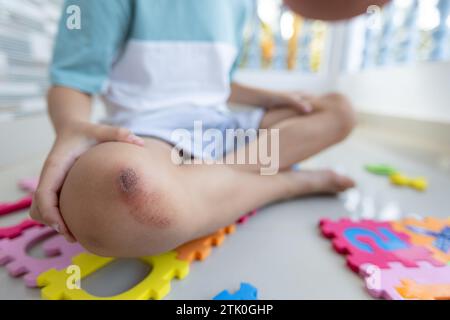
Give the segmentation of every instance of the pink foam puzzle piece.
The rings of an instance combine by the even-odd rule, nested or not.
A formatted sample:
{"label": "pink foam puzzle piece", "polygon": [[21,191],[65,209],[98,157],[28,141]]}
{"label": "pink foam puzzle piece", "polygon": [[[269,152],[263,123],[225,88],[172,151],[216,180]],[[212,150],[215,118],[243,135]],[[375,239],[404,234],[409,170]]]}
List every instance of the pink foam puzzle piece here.
{"label": "pink foam puzzle piece", "polygon": [[43,226],[43,225],[33,220],[29,219],[24,220],[18,224],[12,226],[6,227],[0,227],[0,239],[6,238],[11,239],[12,239],[22,234],[23,231],[29,228],[36,226]]}
{"label": "pink foam puzzle piece", "polygon": [[395,251],[395,255],[401,259],[408,261],[425,261],[435,266],[446,265],[440,261],[436,259],[432,256],[433,254],[431,250],[426,247],[411,245],[410,247],[403,249],[399,249]]}
{"label": "pink foam puzzle piece", "polygon": [[450,282],[450,266],[446,265],[440,266],[435,266],[425,261],[417,261],[417,267],[411,268],[403,266],[400,262],[388,262],[389,269],[376,269],[373,265],[369,264],[362,265],[361,268],[360,273],[364,278],[367,289],[372,296],[376,298],[381,298],[391,300],[404,300],[404,297],[398,292],[397,288],[401,285],[401,281],[405,279],[410,279],[420,284],[428,285],[441,284],[446,284]]}
{"label": "pink foam puzzle piece", "polygon": [[360,266],[366,263],[371,263],[376,265],[380,268],[389,268],[389,262],[400,262],[406,267],[412,268],[417,267],[417,261],[426,261],[435,266],[441,266],[445,264],[433,258],[430,250],[424,247],[421,247],[410,244],[408,248],[395,250],[390,252],[376,248],[376,244],[371,240],[367,238],[366,242],[376,249],[374,254],[359,252],[347,256],[347,264],[354,272],[359,272]]}
{"label": "pink foam puzzle piece", "polygon": [[54,257],[64,252],[73,256],[85,251],[79,243],[71,243],[67,242],[63,236],[59,235],[46,239],[42,245],[43,250],[46,256],[50,257]]}
{"label": "pink foam puzzle piece", "polygon": [[0,203],[0,216],[6,215],[11,213],[14,212],[22,210],[30,207],[32,202],[32,195],[28,195],[16,201],[10,202]]}
{"label": "pink foam puzzle piece", "polygon": [[243,224],[247,222],[252,216],[256,215],[257,211],[256,209],[247,214],[239,218],[237,221],[238,224]]}
{"label": "pink foam puzzle piece", "polygon": [[39,178],[35,177],[31,177],[29,178],[24,178],[19,180],[18,185],[20,189],[27,192],[34,193],[36,190],[39,182]]}
{"label": "pink foam puzzle piece", "polygon": [[431,253],[425,248],[418,247],[410,244],[408,235],[394,231],[389,222],[383,222],[367,220],[356,221],[352,221],[348,219],[342,219],[336,222],[326,219],[320,220],[320,228],[324,236],[332,239],[332,243],[335,250],[339,253],[346,255],[347,264],[354,272],[359,272],[360,266],[367,263],[373,264],[380,268],[389,268],[388,262],[400,262],[406,267],[417,267],[416,261],[427,261],[436,266],[441,266],[442,263],[432,258]]}
{"label": "pink foam puzzle piece", "polygon": [[[53,229],[48,227],[34,227],[23,231],[22,236],[11,239],[4,239],[0,240],[0,265],[6,265],[10,275],[15,277],[24,276],[24,281],[28,287],[36,287],[36,278],[43,272],[52,268],[60,270],[71,264],[71,258],[85,250],[77,243],[67,243],[62,235],[57,235]],[[43,244],[46,257],[42,258],[33,257],[27,254],[28,249],[38,242],[52,235],[56,235]]]}

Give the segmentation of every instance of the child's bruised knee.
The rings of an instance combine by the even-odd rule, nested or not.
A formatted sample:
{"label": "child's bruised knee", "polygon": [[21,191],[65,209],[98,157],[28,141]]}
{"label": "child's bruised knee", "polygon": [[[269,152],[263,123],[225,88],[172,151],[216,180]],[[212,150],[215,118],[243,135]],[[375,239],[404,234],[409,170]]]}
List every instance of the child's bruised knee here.
{"label": "child's bruised knee", "polygon": [[68,227],[77,240],[90,252],[105,256],[121,256],[125,257],[149,255],[169,250],[181,242],[181,234],[172,231],[179,228],[179,211],[174,207],[168,193],[159,184],[160,177],[149,175],[146,171],[137,161],[132,160],[134,155],[127,152],[125,157],[121,156],[121,149],[112,148],[113,153],[109,154],[110,149],[99,146],[93,148],[77,160],[67,177],[60,194],[60,207],[62,215]]}

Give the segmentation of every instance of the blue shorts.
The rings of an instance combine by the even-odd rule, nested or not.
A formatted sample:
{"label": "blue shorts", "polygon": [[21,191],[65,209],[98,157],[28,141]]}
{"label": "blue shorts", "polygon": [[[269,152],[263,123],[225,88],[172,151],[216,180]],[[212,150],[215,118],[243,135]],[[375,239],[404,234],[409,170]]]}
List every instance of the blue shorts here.
{"label": "blue shorts", "polygon": [[[175,107],[171,108],[159,109],[145,114],[137,115],[117,125],[127,128],[137,135],[147,137],[152,137],[160,139],[182,150],[185,155],[187,154],[201,159],[208,158],[219,158],[240,146],[236,144],[235,140],[228,139],[221,145],[216,147],[211,154],[211,141],[204,141],[200,147],[195,139],[197,139],[195,133],[199,131],[199,123],[204,134],[209,129],[218,129],[214,132],[220,132],[224,138],[233,130],[240,129],[246,131],[249,129],[259,129],[261,120],[264,115],[264,110],[260,108],[256,108],[244,111],[232,111],[227,109],[223,109],[204,107]],[[190,139],[180,139],[180,132],[190,133]],[[253,139],[248,136],[246,142],[250,142]],[[208,152],[204,151],[208,146]]]}

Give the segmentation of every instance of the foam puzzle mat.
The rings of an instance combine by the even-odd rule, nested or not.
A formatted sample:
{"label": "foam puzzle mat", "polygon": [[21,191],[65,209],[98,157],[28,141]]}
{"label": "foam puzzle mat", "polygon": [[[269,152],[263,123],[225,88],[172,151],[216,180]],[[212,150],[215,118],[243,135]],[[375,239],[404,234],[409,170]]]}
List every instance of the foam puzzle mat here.
{"label": "foam puzzle mat", "polygon": [[[176,278],[180,280],[188,276],[192,264],[196,261],[202,261],[209,257],[213,249],[222,245],[227,237],[236,231],[238,227],[256,214],[255,210],[244,216],[233,224],[218,230],[212,234],[189,242],[171,251],[155,256],[138,258],[152,268],[147,276],[130,289],[113,296],[104,297],[96,296],[82,289],[81,282],[87,277],[105,267],[117,259],[97,256],[87,252],[77,243],[69,243],[52,229],[29,219],[24,220],[13,226],[0,227],[0,265],[5,266],[10,276],[23,279],[25,286],[41,291],[41,298],[55,300],[88,299],[162,299],[171,291],[171,281]],[[450,299],[450,218],[442,219],[429,217],[421,220],[409,219],[387,222],[368,220],[353,221],[348,219],[333,221],[323,218],[319,224],[322,234],[332,240],[332,247],[339,253],[345,255],[348,267],[362,277],[364,284],[371,296],[376,298],[402,300],[411,299]],[[252,284],[243,282],[236,292],[222,291],[213,298],[219,300],[256,300],[258,291]],[[31,204],[29,195],[15,203],[9,203],[3,207],[3,214],[9,214]],[[30,255],[28,250],[38,242],[42,242],[44,257],[38,258]]]}
{"label": "foam puzzle mat", "polygon": [[[88,276],[103,268],[115,260],[114,258],[102,257],[88,253],[77,243],[69,243],[51,228],[26,218],[18,224],[0,228],[0,266],[5,266],[10,276],[18,278],[22,277],[26,286],[32,288],[40,288],[42,299],[59,300],[69,300],[78,299],[85,300],[108,299],[114,300],[163,299],[171,290],[171,282],[174,278],[181,279],[185,278],[189,273],[190,264],[196,261],[203,261],[210,255],[213,248],[222,245],[228,235],[232,234],[237,229],[235,224],[223,228],[210,235],[189,242],[171,251],[160,255],[140,258],[140,260],[151,267],[149,274],[136,285],[126,291],[114,296],[104,297],[95,296],[82,289],[81,281]],[[0,205],[3,216],[31,206],[30,195],[16,202]],[[29,254],[29,249],[41,241],[45,257],[34,257]],[[245,215],[237,221],[238,225],[244,223],[257,212],[255,211]]]}
{"label": "foam puzzle mat", "polygon": [[407,219],[391,222],[384,222],[367,220],[355,221],[344,219],[333,221],[326,219],[321,220],[319,226],[321,231],[324,236],[331,239],[333,248],[339,253],[345,255],[348,267],[363,278],[366,288],[373,297],[398,300],[413,299],[446,300],[450,298],[450,219],[438,219],[429,217],[422,220],[412,219]]}

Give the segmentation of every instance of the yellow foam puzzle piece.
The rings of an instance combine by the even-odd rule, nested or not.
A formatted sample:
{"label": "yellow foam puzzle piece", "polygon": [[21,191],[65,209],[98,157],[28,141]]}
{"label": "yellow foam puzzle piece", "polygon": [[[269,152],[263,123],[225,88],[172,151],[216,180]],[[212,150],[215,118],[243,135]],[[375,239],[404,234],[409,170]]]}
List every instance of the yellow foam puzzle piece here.
{"label": "yellow foam puzzle piece", "polygon": [[424,191],[427,189],[428,185],[427,179],[423,177],[420,177],[412,179],[409,182],[409,186],[419,191]]}
{"label": "yellow foam puzzle piece", "polygon": [[427,179],[423,177],[411,178],[403,174],[399,173],[394,173],[389,176],[391,183],[395,185],[402,186],[407,186],[415,189],[419,191],[424,191],[428,188],[428,183]]}
{"label": "yellow foam puzzle piece", "polygon": [[409,185],[410,181],[410,179],[406,176],[400,173],[395,173],[389,176],[390,180],[394,185],[402,186],[406,186]]}
{"label": "yellow foam puzzle piece", "polygon": [[[164,298],[170,291],[170,283],[173,278],[183,279],[189,272],[189,263],[176,258],[177,254],[174,250],[163,254],[149,257],[143,257],[139,259],[152,266],[152,271],[138,284],[129,290],[118,295],[107,297],[100,297],[92,295],[82,289],[70,289],[67,283],[71,274],[66,273],[66,269],[60,270],[51,269],[41,274],[37,279],[37,285],[42,288],[41,293],[42,299],[57,300],[141,300],[154,299],[158,300]],[[80,269],[80,275],[82,279],[102,268],[114,260],[114,258],[101,257],[87,253],[82,253],[72,259],[73,265],[77,265]]]}

